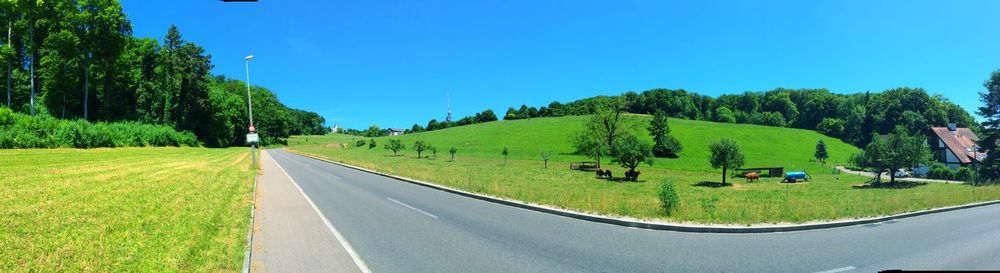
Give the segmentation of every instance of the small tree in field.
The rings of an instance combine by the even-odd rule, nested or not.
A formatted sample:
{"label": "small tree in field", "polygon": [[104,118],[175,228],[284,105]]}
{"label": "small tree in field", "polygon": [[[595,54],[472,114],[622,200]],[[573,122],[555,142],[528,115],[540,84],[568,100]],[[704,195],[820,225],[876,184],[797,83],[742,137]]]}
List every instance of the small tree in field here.
{"label": "small tree in field", "polygon": [[504,158],[504,165],[508,164],[507,163],[507,158],[509,154],[509,151],[507,147],[504,147],[502,151],[502,154]]}
{"label": "small tree in field", "polygon": [[726,184],[727,172],[728,169],[733,169],[741,167],[744,163],[744,156],[736,142],[733,140],[728,138],[724,138],[711,144],[709,148],[711,153],[710,162],[714,169],[722,168],[723,172],[722,183],[724,185]]}
{"label": "small tree in field", "polygon": [[826,145],[823,140],[819,140],[819,141],[816,146],[815,157],[817,160],[824,164],[826,160],[829,156],[827,150]]}
{"label": "small tree in field", "polygon": [[609,153],[610,147],[607,146],[600,137],[593,133],[585,130],[571,136],[570,140],[574,147],[576,154],[584,155],[592,159],[594,159],[597,164],[597,168],[601,168],[601,159]]}
{"label": "small tree in field", "polygon": [[449,151],[451,158],[450,162],[455,160],[455,156],[457,152],[458,151],[456,147],[451,147]]}
{"label": "small tree in field", "polygon": [[393,151],[394,155],[398,155],[398,151],[405,149],[405,145],[398,139],[390,139],[388,143],[385,147],[387,148],[385,149],[391,150]]}
{"label": "small tree in field", "polygon": [[432,156],[435,160],[436,159],[436,155],[438,150],[437,151],[437,147],[431,145],[427,145],[429,146],[428,149],[432,154]]}
{"label": "small tree in field", "polygon": [[542,151],[541,156],[544,162],[544,166],[547,170],[547,162],[549,161],[550,157],[551,154],[548,152],[543,152]]}
{"label": "small tree in field", "polygon": [[881,184],[881,170],[888,170],[890,177],[890,184],[895,183],[895,174],[897,169],[916,166],[917,164],[926,163],[930,158],[930,152],[926,144],[926,138],[922,135],[911,135],[905,127],[901,126],[897,126],[893,132],[885,136],[873,136],[872,142],[868,144],[864,150],[863,156],[864,158],[858,161],[867,165],[862,167],[870,167],[875,169],[879,172],[873,184]]}
{"label": "small tree in field", "polygon": [[420,139],[413,144],[413,148],[418,154],[417,158],[421,158],[422,154],[423,151],[428,150],[428,149],[430,145]]}
{"label": "small tree in field", "polygon": [[[614,150],[617,154],[613,157],[613,161],[618,163],[623,167],[629,169],[628,173],[636,174],[635,168],[641,163],[645,163],[652,166],[654,156],[652,152],[652,145],[646,142],[641,140],[633,134],[627,134],[618,138],[615,142]],[[631,176],[630,180],[637,181],[637,176]]]}
{"label": "small tree in field", "polygon": [[374,149],[377,145],[375,140],[374,139],[370,139],[368,146],[369,150]]}
{"label": "small tree in field", "polygon": [[648,129],[654,140],[653,150],[653,154],[658,157],[676,157],[682,149],[682,147],[678,140],[671,135],[667,115],[661,111],[657,111],[651,120]]}

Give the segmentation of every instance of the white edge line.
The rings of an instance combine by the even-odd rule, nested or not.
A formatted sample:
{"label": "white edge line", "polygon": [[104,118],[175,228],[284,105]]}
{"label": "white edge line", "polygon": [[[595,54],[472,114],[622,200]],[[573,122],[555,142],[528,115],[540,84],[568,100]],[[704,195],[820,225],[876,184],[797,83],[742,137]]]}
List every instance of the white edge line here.
{"label": "white edge line", "polygon": [[420,209],[411,206],[400,201],[394,199],[390,197],[387,197],[388,200],[396,203],[400,205],[418,212],[435,219],[438,219],[438,217],[434,215]]}
{"label": "white edge line", "polygon": [[371,273],[371,271],[366,264],[341,234],[336,229],[328,219],[322,214],[318,208],[310,198],[286,171],[281,166],[273,157],[269,156],[269,157],[289,179],[323,221],[331,232],[346,250],[358,268],[365,273]]}
{"label": "white edge line", "polygon": [[818,273],[835,273],[853,270],[856,269],[854,266],[849,266],[845,267],[837,268],[825,271],[815,272]]}

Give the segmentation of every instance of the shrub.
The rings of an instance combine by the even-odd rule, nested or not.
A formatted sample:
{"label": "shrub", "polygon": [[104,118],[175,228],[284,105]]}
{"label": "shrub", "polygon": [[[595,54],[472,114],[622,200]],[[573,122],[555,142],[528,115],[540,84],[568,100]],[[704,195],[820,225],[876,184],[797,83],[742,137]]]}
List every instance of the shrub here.
{"label": "shrub", "polygon": [[927,175],[928,178],[933,179],[953,180],[956,176],[956,172],[950,168],[940,163],[936,163],[931,165]]}
{"label": "shrub", "polygon": [[168,126],[145,124],[134,122],[105,123],[103,122],[93,123],[83,120],[60,120],[43,113],[38,114],[34,118],[27,115],[14,113],[5,108],[0,108],[0,148],[55,148],[59,147],[76,148],[121,147],[154,146],[200,146],[195,134],[186,131],[179,132]]}
{"label": "shrub", "polygon": [[973,170],[967,167],[960,167],[956,173],[955,172],[954,180],[961,181],[971,181],[973,177]]}
{"label": "shrub", "polygon": [[680,198],[672,181],[664,181],[661,185],[659,195],[661,206],[666,214],[669,215],[677,208],[680,202]]}
{"label": "shrub", "polygon": [[355,146],[356,147],[362,147],[366,145],[366,144],[365,140],[361,139],[360,139],[356,141]]}

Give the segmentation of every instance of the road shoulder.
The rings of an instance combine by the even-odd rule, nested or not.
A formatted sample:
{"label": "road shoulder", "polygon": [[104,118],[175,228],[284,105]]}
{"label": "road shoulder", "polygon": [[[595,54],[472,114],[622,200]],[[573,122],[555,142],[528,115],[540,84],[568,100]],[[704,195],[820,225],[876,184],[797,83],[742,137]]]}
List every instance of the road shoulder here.
{"label": "road shoulder", "polygon": [[339,240],[335,230],[318,212],[308,199],[268,153],[264,151],[260,160],[261,170],[258,182],[253,241],[251,252],[251,272],[363,272],[352,257],[347,246]]}

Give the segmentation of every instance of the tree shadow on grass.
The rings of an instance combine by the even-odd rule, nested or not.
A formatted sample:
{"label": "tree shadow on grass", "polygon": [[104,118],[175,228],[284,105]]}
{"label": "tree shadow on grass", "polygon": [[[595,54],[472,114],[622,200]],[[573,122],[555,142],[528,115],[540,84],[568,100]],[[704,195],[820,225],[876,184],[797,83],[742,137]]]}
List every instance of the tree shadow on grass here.
{"label": "tree shadow on grass", "polygon": [[873,184],[873,183],[858,185],[853,185],[852,188],[857,189],[906,189],[918,187],[927,185],[927,182],[898,181],[893,183],[887,183]]}
{"label": "tree shadow on grass", "polygon": [[624,178],[625,177],[614,177],[609,179],[605,178],[597,178],[599,179],[608,180],[606,181],[613,182],[626,182],[639,183],[643,183],[647,181],[640,179],[636,181],[629,180]]}
{"label": "tree shadow on grass", "polygon": [[699,181],[701,182],[693,183],[692,186],[699,187],[717,188],[726,187],[730,187],[734,184],[730,183],[722,184],[722,183],[714,181]]}

